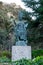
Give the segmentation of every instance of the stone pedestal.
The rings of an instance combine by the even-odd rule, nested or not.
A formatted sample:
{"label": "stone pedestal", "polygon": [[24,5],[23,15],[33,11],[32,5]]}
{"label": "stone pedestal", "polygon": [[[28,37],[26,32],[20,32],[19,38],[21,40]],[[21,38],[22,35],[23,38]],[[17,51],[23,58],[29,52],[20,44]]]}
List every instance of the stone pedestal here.
{"label": "stone pedestal", "polygon": [[14,61],[19,60],[23,58],[27,59],[31,59],[31,46],[12,46],[12,61]]}

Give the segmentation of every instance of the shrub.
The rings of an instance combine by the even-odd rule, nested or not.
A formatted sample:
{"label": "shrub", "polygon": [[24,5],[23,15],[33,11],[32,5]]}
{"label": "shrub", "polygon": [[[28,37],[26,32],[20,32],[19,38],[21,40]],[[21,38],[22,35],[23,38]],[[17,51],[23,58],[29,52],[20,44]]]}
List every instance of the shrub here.
{"label": "shrub", "polygon": [[2,51],[4,52],[0,51],[0,57],[4,57],[5,56],[10,59],[11,59],[11,53],[7,51]]}
{"label": "shrub", "polygon": [[22,60],[15,61],[14,64],[17,65],[33,65],[34,64],[31,60],[21,59]]}
{"label": "shrub", "polygon": [[0,62],[10,62],[12,60],[8,59],[5,55],[4,57],[0,57]]}
{"label": "shrub", "polygon": [[3,51],[2,54],[2,55],[7,57],[7,58],[11,59],[11,53],[7,51]]}
{"label": "shrub", "polygon": [[33,50],[32,53],[32,58],[34,58],[38,56],[43,56],[43,50]]}
{"label": "shrub", "polygon": [[[22,59],[17,61],[11,62],[8,58],[4,57],[2,57],[0,58],[0,62],[5,63],[3,62],[8,62],[10,65],[43,65],[43,56],[39,56],[35,58],[36,59],[30,60]],[[9,62],[10,62],[11,63],[9,63]]]}
{"label": "shrub", "polygon": [[35,64],[38,65],[43,65],[43,56],[40,56],[36,57],[34,60],[33,58],[33,62],[37,63]]}

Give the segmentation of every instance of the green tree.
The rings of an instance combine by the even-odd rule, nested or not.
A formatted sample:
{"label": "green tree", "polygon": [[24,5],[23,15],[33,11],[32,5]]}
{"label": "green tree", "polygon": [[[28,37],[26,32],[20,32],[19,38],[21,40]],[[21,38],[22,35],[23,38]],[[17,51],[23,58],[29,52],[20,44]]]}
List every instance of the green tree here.
{"label": "green tree", "polygon": [[30,7],[33,11],[34,12],[29,12],[29,14],[27,15],[34,16],[37,18],[34,20],[32,20],[32,25],[31,23],[32,27],[30,25],[31,29],[29,30],[29,28],[28,26],[28,31],[31,31],[30,32],[30,35],[29,32],[28,33],[28,41],[31,41],[29,43],[33,46],[38,49],[43,47],[43,30],[42,32],[43,28],[43,0],[22,0],[29,9]]}
{"label": "green tree", "polygon": [[36,0],[38,1],[34,0],[22,0],[25,2],[26,6],[30,7],[34,12],[31,13],[30,11],[31,15],[36,16],[38,21],[42,22],[43,20],[43,0]]}
{"label": "green tree", "polygon": [[10,39],[9,33],[10,34],[12,34],[13,30],[13,26],[11,21],[9,19],[7,15],[7,13],[4,9],[2,4],[0,4],[2,7],[0,9],[0,48],[3,50],[7,50],[8,49],[9,51],[9,46],[12,44],[8,41],[11,41],[12,36]]}

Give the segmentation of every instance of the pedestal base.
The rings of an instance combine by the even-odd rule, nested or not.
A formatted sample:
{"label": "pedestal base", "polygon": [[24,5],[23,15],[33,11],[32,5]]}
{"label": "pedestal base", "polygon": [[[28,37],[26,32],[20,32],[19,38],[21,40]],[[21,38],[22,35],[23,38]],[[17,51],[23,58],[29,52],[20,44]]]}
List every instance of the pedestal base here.
{"label": "pedestal base", "polygon": [[27,59],[31,59],[31,46],[12,46],[12,61],[14,61],[19,60],[23,58]]}

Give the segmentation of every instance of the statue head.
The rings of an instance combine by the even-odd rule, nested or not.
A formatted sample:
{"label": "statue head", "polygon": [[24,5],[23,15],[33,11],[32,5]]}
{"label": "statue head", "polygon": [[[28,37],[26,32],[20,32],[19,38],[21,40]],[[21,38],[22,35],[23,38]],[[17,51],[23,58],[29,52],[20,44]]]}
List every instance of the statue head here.
{"label": "statue head", "polygon": [[23,19],[23,15],[22,11],[19,11],[18,15],[18,19],[21,21]]}

